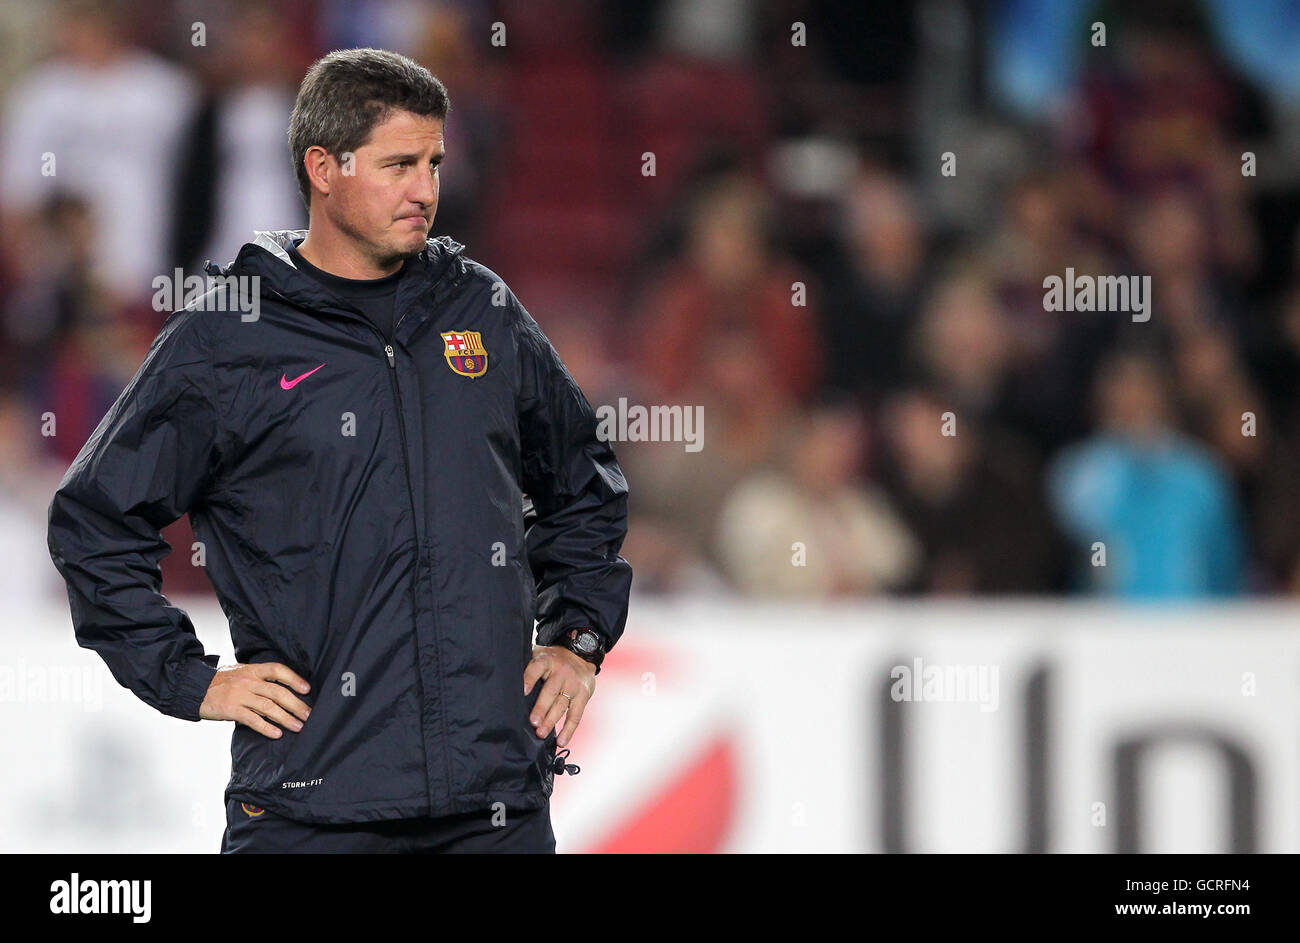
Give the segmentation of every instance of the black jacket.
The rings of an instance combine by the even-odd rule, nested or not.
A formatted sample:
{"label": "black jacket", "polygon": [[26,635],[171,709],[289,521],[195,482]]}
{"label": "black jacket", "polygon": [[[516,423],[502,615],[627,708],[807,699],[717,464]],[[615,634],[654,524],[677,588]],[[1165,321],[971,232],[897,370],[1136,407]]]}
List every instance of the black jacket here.
{"label": "black jacket", "polygon": [[272,739],[236,724],[227,796],[308,822],[349,822],[484,810],[499,800],[511,808],[538,808],[551,793],[555,732],[539,740],[527,719],[541,683],[525,698],[522,683],[536,617],[538,644],[550,644],[574,626],[592,626],[613,646],[625,627],[632,570],[619,553],[626,531],[627,485],[611,448],[597,437],[594,412],[537,324],[500,279],[447,237],[430,240],[398,287],[395,337],[386,339],[354,308],[293,267],[284,248],[305,232],[260,233],[227,268],[208,267],[209,275],[260,277],[260,316],[215,311],[220,295],[170,315],[139,370],[70,467],[49,508],[49,547],[65,579],[78,643],[99,652],[118,681],[163,713],[195,721],[218,656],[205,654],[187,615],[162,596],[159,562],[169,549],[158,531],[187,511],[206,556],[207,570],[228,621],[238,662],[283,662],[310,682],[311,715],[300,732]]}

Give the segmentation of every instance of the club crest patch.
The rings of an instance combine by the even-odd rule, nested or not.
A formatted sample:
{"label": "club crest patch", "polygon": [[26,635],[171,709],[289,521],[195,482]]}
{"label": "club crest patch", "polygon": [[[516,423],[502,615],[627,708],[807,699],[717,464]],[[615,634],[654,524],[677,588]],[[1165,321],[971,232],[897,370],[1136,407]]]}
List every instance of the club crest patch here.
{"label": "club crest patch", "polygon": [[256,817],[262,815],[265,811],[264,809],[245,802],[241,802],[241,806],[244,812],[250,817]]}
{"label": "club crest patch", "polygon": [[487,370],[487,353],[483,346],[481,333],[470,331],[451,331],[440,333],[446,346],[445,355],[450,368],[458,374],[473,378],[481,377]]}

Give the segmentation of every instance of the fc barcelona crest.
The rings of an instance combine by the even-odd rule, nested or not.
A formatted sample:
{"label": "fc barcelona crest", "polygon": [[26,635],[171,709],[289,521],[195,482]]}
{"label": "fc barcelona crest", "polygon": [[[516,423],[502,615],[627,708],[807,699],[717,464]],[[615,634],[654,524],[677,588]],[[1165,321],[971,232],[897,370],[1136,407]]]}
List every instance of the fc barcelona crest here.
{"label": "fc barcelona crest", "polygon": [[487,368],[487,353],[483,346],[480,332],[464,331],[441,332],[446,347],[445,355],[449,365],[458,374],[473,378],[482,376]]}

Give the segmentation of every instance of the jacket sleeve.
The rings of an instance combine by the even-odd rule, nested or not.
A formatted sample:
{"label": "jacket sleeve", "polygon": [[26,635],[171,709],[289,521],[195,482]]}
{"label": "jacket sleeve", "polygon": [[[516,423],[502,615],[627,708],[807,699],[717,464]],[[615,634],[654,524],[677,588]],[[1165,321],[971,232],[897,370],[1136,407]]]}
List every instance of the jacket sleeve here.
{"label": "jacket sleeve", "polygon": [[602,633],[611,648],[622,635],[627,618],[632,569],[619,552],[626,534],[628,488],[611,446],[597,437],[597,419],[591,407],[539,326],[511,294],[521,369],[519,416],[524,491],[533,503],[526,532],[527,555],[537,586],[538,644],[550,645],[575,627],[588,626]]}
{"label": "jacket sleeve", "polygon": [[100,653],[116,680],[161,713],[198,722],[200,706],[216,670],[219,655],[206,655],[187,614],[162,596],[160,561],[171,550],[159,531],[185,513],[206,490],[216,461],[219,418],[210,396],[210,364],[198,334],[200,311],[180,311],[171,316],[153,343],[143,363],[75,459],[56,492],[49,509],[48,546],[55,565],[66,581],[77,644]]}

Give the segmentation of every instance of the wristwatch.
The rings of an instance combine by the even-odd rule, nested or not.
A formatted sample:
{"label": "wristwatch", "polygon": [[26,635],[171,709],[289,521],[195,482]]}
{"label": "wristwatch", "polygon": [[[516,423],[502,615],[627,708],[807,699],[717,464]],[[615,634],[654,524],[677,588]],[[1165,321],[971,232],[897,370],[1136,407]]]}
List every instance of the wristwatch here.
{"label": "wristwatch", "polygon": [[577,655],[595,666],[598,675],[606,650],[604,639],[599,632],[588,627],[580,627],[565,638],[563,644]]}

